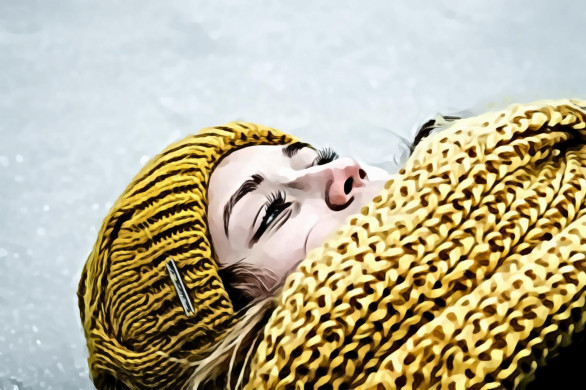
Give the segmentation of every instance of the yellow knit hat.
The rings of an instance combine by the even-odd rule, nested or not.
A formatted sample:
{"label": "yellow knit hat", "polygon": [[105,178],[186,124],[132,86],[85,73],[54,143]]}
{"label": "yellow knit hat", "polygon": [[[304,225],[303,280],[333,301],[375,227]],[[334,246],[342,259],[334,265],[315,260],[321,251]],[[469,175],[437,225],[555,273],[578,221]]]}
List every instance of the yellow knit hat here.
{"label": "yellow knit hat", "polygon": [[[218,267],[214,260],[206,222],[207,187],[211,173],[220,160],[232,151],[251,145],[284,145],[297,140],[275,129],[245,122],[233,122],[223,126],[208,128],[171,145],[145,165],[115,203],[104,220],[96,242],[83,269],[77,293],[82,322],[89,352],[88,362],[93,382],[98,389],[181,389],[193,369],[172,358],[195,362],[209,355],[213,346],[224,337],[236,320],[232,303],[218,274]],[[172,258],[176,263],[194,308],[194,315],[186,316],[166,267],[167,258]]]}

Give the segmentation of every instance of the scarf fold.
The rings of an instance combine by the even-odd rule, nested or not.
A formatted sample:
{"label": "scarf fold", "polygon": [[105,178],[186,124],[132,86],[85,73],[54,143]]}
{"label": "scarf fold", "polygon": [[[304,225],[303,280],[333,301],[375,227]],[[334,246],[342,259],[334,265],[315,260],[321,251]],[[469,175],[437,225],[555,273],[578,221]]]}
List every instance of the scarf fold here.
{"label": "scarf fold", "polygon": [[422,140],[403,169],[386,184],[385,189],[320,247],[313,250],[286,281],[277,308],[273,313],[251,363],[247,389],[477,389],[515,388],[532,380],[535,370],[585,326],[586,282],[586,121],[586,101],[561,100],[515,105],[504,110],[454,122],[449,128]]}

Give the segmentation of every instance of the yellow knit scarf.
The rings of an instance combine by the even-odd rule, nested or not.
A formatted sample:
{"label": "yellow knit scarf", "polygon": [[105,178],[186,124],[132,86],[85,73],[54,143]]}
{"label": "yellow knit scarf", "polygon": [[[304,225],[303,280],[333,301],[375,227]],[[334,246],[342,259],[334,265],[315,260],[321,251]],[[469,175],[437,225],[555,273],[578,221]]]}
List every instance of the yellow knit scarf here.
{"label": "yellow knit scarf", "polygon": [[586,249],[586,144],[586,101],[564,100],[513,106],[503,111],[457,121],[447,129],[422,141],[402,171],[391,179],[377,198],[351,219],[324,245],[312,251],[286,282],[276,310],[271,317],[252,362],[247,389],[480,389],[513,388],[526,384],[557,348],[570,342],[572,335],[582,329],[585,323]]}

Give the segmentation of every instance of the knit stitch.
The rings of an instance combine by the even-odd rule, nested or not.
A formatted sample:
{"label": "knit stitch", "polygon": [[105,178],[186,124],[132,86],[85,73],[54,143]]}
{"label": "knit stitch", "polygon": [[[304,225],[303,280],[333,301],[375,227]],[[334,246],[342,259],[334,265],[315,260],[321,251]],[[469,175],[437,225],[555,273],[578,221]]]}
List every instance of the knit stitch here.
{"label": "knit stitch", "polygon": [[287,280],[250,367],[250,374],[246,389],[516,389],[530,381],[536,369],[585,325],[586,247],[586,121],[586,101],[562,100],[512,106],[502,111],[456,121],[447,129],[423,140],[400,173],[392,177],[378,197],[351,218],[321,247],[314,249]]}
{"label": "knit stitch", "polygon": [[[246,122],[233,122],[225,125],[204,129],[168,146],[165,150],[146,163],[112,207],[104,220],[96,241],[83,269],[78,289],[79,308],[89,353],[88,363],[93,383],[100,390],[145,389],[181,389],[187,386],[194,367],[183,362],[196,363],[208,356],[237,320],[232,303],[218,274],[218,266],[213,258],[207,223],[207,188],[210,176],[221,159],[239,148],[254,145],[283,145],[296,141],[293,137],[271,128]],[[174,259],[196,313],[187,317],[166,268],[166,260]]]}

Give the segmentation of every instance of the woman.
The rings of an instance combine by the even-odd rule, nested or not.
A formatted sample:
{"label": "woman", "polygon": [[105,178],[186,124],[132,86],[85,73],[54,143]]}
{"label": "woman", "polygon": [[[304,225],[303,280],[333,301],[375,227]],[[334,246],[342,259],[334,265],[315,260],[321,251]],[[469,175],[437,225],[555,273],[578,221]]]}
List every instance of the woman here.
{"label": "woman", "polygon": [[339,159],[330,151],[317,151],[276,130],[243,122],[205,130],[172,145],[144,167],[109,212],[82,273],[78,294],[92,377],[98,389],[238,388],[246,382],[245,389],[308,388],[515,388],[535,376],[535,371],[585,327],[586,273],[586,101],[567,99],[520,105],[452,123],[443,133],[422,142],[402,169],[369,201],[385,180],[373,170],[348,159]]}
{"label": "woman", "polygon": [[[84,267],[78,290],[79,306],[89,352],[89,363],[92,380],[98,389],[184,388],[206,384],[211,388],[241,384],[245,374],[243,359],[249,356],[274,305],[274,297],[286,276],[312,247],[316,247],[349,216],[357,212],[379,192],[390,175],[378,168],[359,164],[351,158],[341,158],[331,149],[318,150],[275,129],[243,122],[205,129],[170,146],[143,167],[114,205],[105,219],[96,243]],[[424,136],[435,127],[430,121],[419,133]]]}

